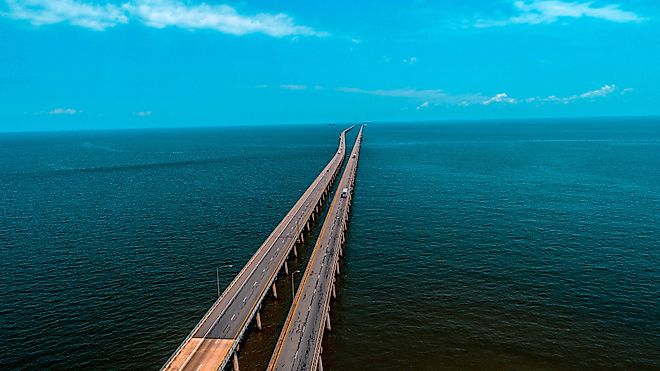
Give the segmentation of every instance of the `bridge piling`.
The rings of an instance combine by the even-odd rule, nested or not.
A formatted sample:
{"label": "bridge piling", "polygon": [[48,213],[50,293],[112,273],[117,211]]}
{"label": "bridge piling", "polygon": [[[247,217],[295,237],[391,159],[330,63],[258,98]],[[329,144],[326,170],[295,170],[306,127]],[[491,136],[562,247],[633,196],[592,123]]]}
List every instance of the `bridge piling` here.
{"label": "bridge piling", "polygon": [[274,282],[272,285],[272,290],[273,296],[276,300],[278,296],[277,293],[276,285]]}
{"label": "bridge piling", "polygon": [[232,366],[234,371],[239,371],[239,366],[237,354],[236,352],[233,353],[232,362]]}
{"label": "bridge piling", "polygon": [[262,330],[262,325],[260,316],[260,312],[258,311],[257,310],[256,317],[256,323],[258,330]]}

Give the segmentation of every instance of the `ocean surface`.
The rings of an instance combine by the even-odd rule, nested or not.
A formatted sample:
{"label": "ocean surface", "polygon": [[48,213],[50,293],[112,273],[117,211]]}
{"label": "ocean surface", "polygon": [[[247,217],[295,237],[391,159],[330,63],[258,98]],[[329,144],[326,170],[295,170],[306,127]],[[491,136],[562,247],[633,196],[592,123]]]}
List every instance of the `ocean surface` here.
{"label": "ocean surface", "polygon": [[[571,120],[368,124],[365,128],[354,201],[336,301],[332,305],[333,331],[325,337],[324,367],[333,370],[487,370],[660,369],[660,119],[583,119]],[[299,126],[0,134],[0,369],[159,369],[213,302],[217,296],[216,267],[225,288],[335,152],[341,125]],[[241,351],[241,370],[262,369],[269,357],[290,303],[286,278],[277,283],[281,298],[264,306],[264,332],[250,332]]]}

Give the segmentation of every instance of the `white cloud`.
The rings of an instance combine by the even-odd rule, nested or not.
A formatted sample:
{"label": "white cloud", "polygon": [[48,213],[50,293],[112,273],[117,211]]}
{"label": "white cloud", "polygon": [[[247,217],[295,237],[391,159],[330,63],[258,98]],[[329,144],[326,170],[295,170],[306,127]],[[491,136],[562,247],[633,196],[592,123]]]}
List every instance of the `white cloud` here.
{"label": "white cloud", "polygon": [[466,104],[472,104],[479,103],[488,98],[480,94],[451,95],[439,89],[416,89],[412,88],[390,89],[376,89],[372,90],[350,87],[339,87],[337,91],[348,93],[361,94],[386,97],[390,97],[407,98],[423,102],[427,101],[436,104],[459,104],[462,102],[469,102]]}
{"label": "white cloud", "polygon": [[319,32],[309,27],[296,24],[292,17],[284,13],[261,13],[249,16],[240,14],[230,5],[209,5],[205,3],[192,4],[178,0],[132,0],[118,5],[108,4],[89,3],[77,0],[7,0],[9,7],[8,17],[30,21],[34,25],[65,23],[96,30],[101,30],[131,21],[138,21],[147,26],[155,28],[176,27],[190,30],[199,29],[213,30],[228,34],[237,35],[260,33],[275,37],[294,36],[328,36],[327,32]]}
{"label": "white cloud", "polygon": [[413,57],[405,58],[402,61],[402,62],[408,64],[412,64],[410,65],[417,63],[418,60],[417,57],[411,56]]}
{"label": "white cloud", "polygon": [[[606,84],[600,88],[582,93],[564,97],[558,97],[553,95],[545,97],[517,98],[512,97],[505,93],[500,93],[493,96],[485,96],[481,94],[451,94],[439,89],[416,89],[412,88],[392,89],[364,89],[352,87],[346,87],[336,88],[337,91],[346,93],[370,95],[383,97],[406,98],[415,101],[419,104],[416,109],[428,108],[432,105],[440,105],[440,104],[461,106],[482,105],[488,106],[495,104],[516,104],[533,103],[537,104],[552,103],[560,103],[567,104],[579,101],[591,101],[611,95],[619,89],[614,84]],[[629,92],[634,89],[628,88],[621,92]]]}
{"label": "white cloud", "polygon": [[307,89],[307,85],[299,84],[284,84],[279,86],[282,87],[280,88],[287,90],[305,90]]}
{"label": "white cloud", "polygon": [[621,91],[621,95],[625,95],[634,91],[634,89],[632,88],[625,88]]}
{"label": "white cloud", "polygon": [[291,17],[283,13],[274,14],[260,13],[253,16],[246,16],[239,14],[233,7],[226,5],[209,5],[202,3],[195,5],[172,0],[137,0],[122,6],[130,14],[148,26],[159,28],[171,26],[187,29],[209,29],[235,35],[241,35],[253,33],[262,33],[276,37],[300,35],[311,36],[326,36],[328,33],[318,32],[309,27],[296,25]]}
{"label": "white cloud", "polygon": [[73,115],[77,114],[82,113],[82,111],[70,108],[56,108],[48,112],[49,115]]}
{"label": "white cloud", "polygon": [[602,87],[598,89],[585,92],[586,93],[577,94],[565,97],[558,97],[553,95],[546,97],[536,97],[524,99],[526,103],[541,103],[552,102],[556,103],[567,104],[583,100],[593,100],[597,98],[605,97],[617,91],[617,86],[607,84]]}
{"label": "white cloud", "polygon": [[606,96],[612,93],[616,90],[616,86],[614,85],[607,85],[608,84],[605,85],[599,89],[586,92],[579,95],[579,98],[584,99],[588,99]]}
{"label": "white cloud", "polygon": [[6,0],[10,11],[8,15],[13,18],[25,20],[29,20],[33,25],[42,25],[58,23],[66,23],[95,30],[103,30],[121,23],[128,23],[128,18],[123,10],[118,6],[111,4],[99,5],[101,4],[88,4],[73,0]]}
{"label": "white cloud", "polygon": [[495,103],[499,103],[516,104],[517,100],[508,96],[506,93],[499,93],[494,96],[483,101],[482,104],[487,105],[489,105]]}
{"label": "white cloud", "polygon": [[139,117],[147,117],[152,115],[152,111],[140,111],[138,112],[133,112],[133,115]]}
{"label": "white cloud", "polygon": [[620,23],[639,22],[646,20],[633,12],[620,9],[620,5],[614,4],[600,6],[594,6],[593,1],[583,2],[572,2],[557,0],[533,0],[531,1],[515,1],[513,4],[518,13],[510,18],[501,20],[485,19],[480,19],[475,23],[475,27],[482,28],[488,27],[503,26],[514,24],[529,24],[533,25],[554,23],[563,18],[591,18]]}

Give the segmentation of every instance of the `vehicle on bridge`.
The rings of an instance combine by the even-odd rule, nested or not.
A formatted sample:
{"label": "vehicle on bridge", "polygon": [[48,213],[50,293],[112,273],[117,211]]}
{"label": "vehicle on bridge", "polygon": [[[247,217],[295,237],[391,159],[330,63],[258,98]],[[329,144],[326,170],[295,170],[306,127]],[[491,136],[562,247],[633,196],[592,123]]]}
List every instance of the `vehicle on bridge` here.
{"label": "vehicle on bridge", "polygon": [[348,188],[343,188],[341,194],[341,198],[346,198],[348,193]]}

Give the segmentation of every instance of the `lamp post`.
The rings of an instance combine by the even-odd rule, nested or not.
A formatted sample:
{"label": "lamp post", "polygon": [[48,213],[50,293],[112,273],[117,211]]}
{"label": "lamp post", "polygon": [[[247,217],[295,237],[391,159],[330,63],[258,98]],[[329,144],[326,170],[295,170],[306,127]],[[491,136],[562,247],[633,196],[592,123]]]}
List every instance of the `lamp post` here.
{"label": "lamp post", "polygon": [[[216,267],[216,273],[217,287],[217,291],[218,299],[221,295],[220,287],[219,274],[219,267]],[[234,266],[232,265],[226,265],[221,267],[225,268],[230,268]]]}
{"label": "lamp post", "polygon": [[295,275],[296,273],[300,273],[300,270],[297,270],[293,272],[291,276],[292,278],[292,301],[295,296],[295,280],[294,282]]}

